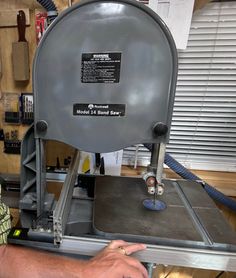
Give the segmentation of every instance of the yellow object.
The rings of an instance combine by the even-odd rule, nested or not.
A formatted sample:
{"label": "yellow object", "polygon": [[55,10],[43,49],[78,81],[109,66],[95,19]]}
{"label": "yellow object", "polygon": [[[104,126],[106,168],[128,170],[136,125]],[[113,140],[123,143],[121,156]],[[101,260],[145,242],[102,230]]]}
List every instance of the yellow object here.
{"label": "yellow object", "polygon": [[13,234],[14,237],[19,237],[21,233],[21,230],[15,230]]}
{"label": "yellow object", "polygon": [[90,169],[90,161],[89,156],[86,156],[83,163],[82,168],[82,172],[85,173],[89,171]]}

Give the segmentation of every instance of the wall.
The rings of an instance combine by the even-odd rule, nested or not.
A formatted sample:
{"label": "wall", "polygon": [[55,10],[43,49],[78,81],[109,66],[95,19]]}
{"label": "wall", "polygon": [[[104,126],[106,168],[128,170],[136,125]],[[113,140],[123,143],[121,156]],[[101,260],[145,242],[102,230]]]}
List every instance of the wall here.
{"label": "wall", "polygon": [[[0,27],[0,49],[2,64],[2,74],[0,92],[4,93],[6,92],[13,93],[32,92],[32,78],[27,82],[15,82],[13,78],[12,63],[12,42],[16,42],[18,39],[18,34],[17,27]],[[30,71],[32,74],[32,64],[36,46],[35,19],[36,10],[43,10],[36,0],[25,0],[21,1],[15,0],[7,1],[9,0],[1,0],[0,14],[7,13],[16,18],[17,11],[21,9],[29,9],[30,17],[30,26],[27,26],[26,31],[26,38],[29,44]],[[0,141],[0,173],[19,173],[20,165],[20,155],[6,154],[4,152],[4,145],[3,141]],[[20,139],[21,139],[29,126],[15,125],[11,125],[3,123],[3,98],[0,98],[0,128],[3,128],[5,133],[12,130],[18,130]],[[64,0],[56,0],[55,3],[60,11],[68,7],[68,1]],[[50,150],[50,163],[54,163],[55,159],[52,151],[54,147],[58,149],[59,148],[57,144],[51,144],[48,148]],[[60,151],[59,156],[63,157],[61,145],[60,145]],[[65,148],[65,153],[67,153],[68,148]],[[79,1],[73,1],[74,3]]]}

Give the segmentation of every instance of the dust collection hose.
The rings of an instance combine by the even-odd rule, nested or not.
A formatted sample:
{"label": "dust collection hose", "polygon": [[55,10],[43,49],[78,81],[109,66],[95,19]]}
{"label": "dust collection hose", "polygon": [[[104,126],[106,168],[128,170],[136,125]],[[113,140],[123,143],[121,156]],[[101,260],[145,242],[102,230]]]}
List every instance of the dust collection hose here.
{"label": "dust collection hose", "polygon": [[[182,165],[167,153],[166,152],[164,163],[172,170],[177,174],[183,178],[189,180],[202,181],[203,188],[204,188],[210,197],[231,209],[235,211],[236,211],[236,201],[225,195],[213,187],[203,181],[197,176],[188,170]],[[144,144],[144,145],[147,149],[151,151],[153,145],[149,144]]]}
{"label": "dust collection hose", "polygon": [[37,0],[37,2],[38,2],[48,11],[57,11],[57,9],[53,1],[51,0]]}
{"label": "dust collection hose", "polygon": [[37,0],[37,1],[41,6],[47,10],[47,12],[50,23],[57,17],[58,13],[57,8],[53,1],[51,0]]}

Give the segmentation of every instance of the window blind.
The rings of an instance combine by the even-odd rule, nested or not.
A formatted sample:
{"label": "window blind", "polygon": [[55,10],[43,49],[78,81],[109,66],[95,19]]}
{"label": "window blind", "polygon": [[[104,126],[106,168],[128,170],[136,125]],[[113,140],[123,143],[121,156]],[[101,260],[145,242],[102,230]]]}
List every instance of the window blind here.
{"label": "window blind", "polygon": [[[236,2],[219,2],[217,3],[209,3],[203,9],[198,11],[193,15],[187,49],[179,52],[179,71],[171,130],[170,139],[167,150],[171,155],[184,165],[190,169],[196,169],[226,171],[236,171]],[[145,165],[149,164],[150,158],[150,153],[141,145],[126,148],[124,151],[123,160],[123,164],[134,164],[135,158],[138,165]]]}

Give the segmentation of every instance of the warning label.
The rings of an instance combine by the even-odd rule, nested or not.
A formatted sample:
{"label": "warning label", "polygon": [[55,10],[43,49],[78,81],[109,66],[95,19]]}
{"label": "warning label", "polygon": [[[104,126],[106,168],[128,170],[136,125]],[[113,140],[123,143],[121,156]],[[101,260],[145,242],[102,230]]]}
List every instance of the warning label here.
{"label": "warning label", "polygon": [[84,83],[119,83],[120,77],[121,54],[122,53],[117,53],[111,52],[113,53],[83,53],[82,55],[81,70],[81,82]]}
{"label": "warning label", "polygon": [[82,103],[78,103],[73,105],[73,115],[78,116],[105,116],[120,117],[125,116],[126,105],[124,104],[91,104],[93,103],[86,104]]}

